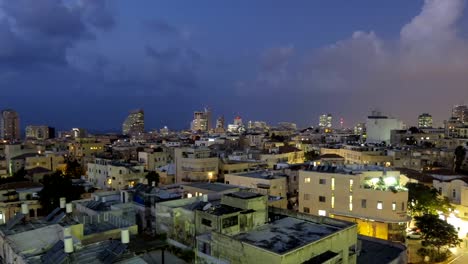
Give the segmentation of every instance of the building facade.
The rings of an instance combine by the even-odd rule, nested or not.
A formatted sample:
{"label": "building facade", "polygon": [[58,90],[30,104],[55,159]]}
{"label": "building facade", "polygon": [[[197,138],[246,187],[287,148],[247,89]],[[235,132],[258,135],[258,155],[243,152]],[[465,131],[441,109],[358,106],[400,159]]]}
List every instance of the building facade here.
{"label": "building facade", "polygon": [[144,121],[144,111],[141,109],[133,111],[132,111],[125,120],[122,126],[122,133],[125,135],[131,135],[129,136],[139,135],[143,134],[145,130]]}
{"label": "building facade", "polygon": [[6,140],[9,141],[16,141],[21,139],[19,114],[15,111],[11,109],[7,109],[2,111],[1,110],[0,121],[0,139]]}
{"label": "building facade", "polygon": [[54,138],[55,138],[55,129],[52,127],[50,127],[42,125],[37,126],[35,125],[30,125],[32,126],[27,126],[25,130],[26,135],[26,139],[43,140]]}
{"label": "building facade", "polygon": [[218,178],[219,164],[219,160],[217,156],[212,154],[210,149],[203,147],[199,147],[197,148],[178,148],[174,149],[174,159],[176,167],[176,182],[205,181],[214,181]]}
{"label": "building facade", "polygon": [[359,166],[347,167],[318,166],[311,170],[299,172],[299,211],[305,213],[324,216],[328,216],[357,223],[359,234],[392,241],[404,241],[406,225],[409,220],[407,213],[408,190],[400,185],[400,175],[399,171],[376,170],[369,167],[364,168]]}
{"label": "building facade", "polygon": [[433,124],[433,119],[431,115],[427,113],[424,113],[418,116],[418,127],[421,128],[432,128]]}

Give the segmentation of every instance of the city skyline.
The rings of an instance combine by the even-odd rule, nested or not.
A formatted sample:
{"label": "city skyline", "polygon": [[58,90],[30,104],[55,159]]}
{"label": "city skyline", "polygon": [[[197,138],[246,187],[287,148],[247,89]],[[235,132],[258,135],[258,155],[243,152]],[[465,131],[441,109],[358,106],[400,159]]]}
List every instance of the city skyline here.
{"label": "city skyline", "polygon": [[[210,1],[201,4],[185,3],[182,16],[179,4],[154,2],[137,6],[121,1],[48,1],[26,13],[25,6],[36,6],[33,0],[5,2],[0,6],[2,19],[0,37],[5,49],[15,51],[0,54],[3,72],[0,78],[0,85],[7,88],[0,93],[0,107],[15,109],[22,117],[22,125],[46,123],[57,128],[88,127],[100,130],[117,130],[129,109],[145,108],[148,128],[172,127],[178,129],[187,128],[193,111],[207,105],[214,109],[214,115],[230,116],[239,113],[248,119],[272,122],[292,121],[303,127],[316,123],[317,115],[330,112],[338,118],[343,117],[347,125],[363,122],[371,109],[378,108],[388,115],[396,116],[408,124],[417,124],[417,116],[426,111],[434,117],[436,127],[450,114],[451,106],[468,102],[466,36],[466,1],[393,1],[387,4],[368,1],[352,4],[333,1],[299,1],[294,3],[244,2],[226,5]],[[38,23],[47,11],[49,23]],[[283,21],[277,17],[295,17]]]}

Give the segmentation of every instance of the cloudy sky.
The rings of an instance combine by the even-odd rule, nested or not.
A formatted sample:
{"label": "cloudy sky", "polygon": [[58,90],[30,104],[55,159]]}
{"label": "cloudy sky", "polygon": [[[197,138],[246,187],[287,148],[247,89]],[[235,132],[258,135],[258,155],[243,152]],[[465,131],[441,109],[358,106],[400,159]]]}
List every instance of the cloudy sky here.
{"label": "cloudy sky", "polygon": [[224,115],[229,122],[237,113],[247,120],[264,120],[270,122],[291,121],[303,126],[316,124],[320,113],[330,113],[345,120],[345,124],[351,126],[356,122],[363,121],[372,108],[400,118],[410,124],[414,124],[419,113],[430,112],[438,125],[449,116],[451,105],[468,102],[468,19],[465,0],[404,0],[382,1],[369,0],[349,1],[332,0],[314,1],[272,1],[268,0],[244,1],[168,1],[86,0],[0,0],[0,108],[14,108],[20,113],[23,126],[30,124],[47,124],[62,129],[81,127],[100,130],[118,130],[129,109],[142,108],[146,111],[147,129],[158,128],[164,125],[179,129],[188,127],[193,110],[212,107],[214,116]]}

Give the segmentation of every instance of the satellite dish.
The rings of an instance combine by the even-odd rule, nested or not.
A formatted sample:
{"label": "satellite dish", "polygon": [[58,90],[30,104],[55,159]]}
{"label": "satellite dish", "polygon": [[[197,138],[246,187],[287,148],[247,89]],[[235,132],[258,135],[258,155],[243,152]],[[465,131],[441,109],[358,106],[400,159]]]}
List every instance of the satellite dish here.
{"label": "satellite dish", "polygon": [[211,209],[212,204],[211,203],[208,203],[203,207],[203,211],[205,211],[209,209],[210,207]]}

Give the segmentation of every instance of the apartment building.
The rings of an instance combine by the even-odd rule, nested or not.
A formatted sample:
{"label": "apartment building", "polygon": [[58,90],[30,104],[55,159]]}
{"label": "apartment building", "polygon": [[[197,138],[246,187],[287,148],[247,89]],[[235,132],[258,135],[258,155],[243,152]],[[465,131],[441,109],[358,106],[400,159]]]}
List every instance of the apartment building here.
{"label": "apartment building", "polygon": [[212,153],[210,149],[203,147],[198,147],[196,148],[176,148],[174,151],[174,157],[176,168],[176,182],[206,181],[216,181],[218,176],[219,166],[219,160],[217,156]]}
{"label": "apartment building", "polygon": [[131,187],[146,180],[145,177],[144,166],[139,164],[135,164],[116,161],[100,158],[96,158],[94,162],[87,164],[87,172],[88,180],[98,188],[106,190],[119,190],[127,187]]}
{"label": "apartment building", "polygon": [[323,216],[328,216],[358,223],[359,234],[394,241],[404,241],[406,224],[410,219],[407,214],[407,206],[408,192],[400,178],[400,172],[374,166],[341,166],[337,167],[327,166],[317,166],[299,172],[299,212]]}
{"label": "apartment building", "polygon": [[393,157],[387,156],[383,150],[378,148],[363,147],[357,146],[344,146],[340,148],[321,148],[320,152],[322,155],[327,154],[335,154],[340,156],[345,159],[345,164],[365,164],[369,165],[392,166],[393,164]]}

